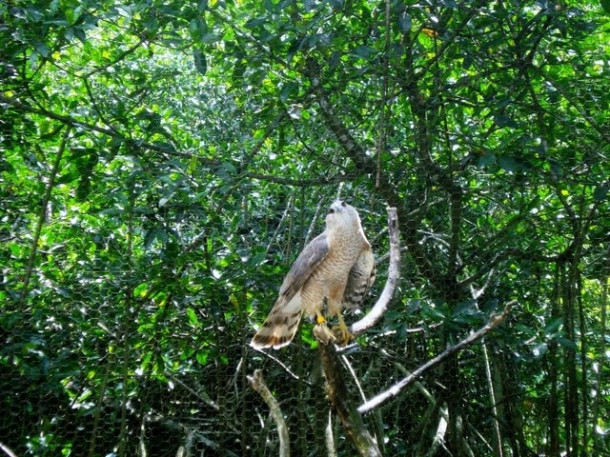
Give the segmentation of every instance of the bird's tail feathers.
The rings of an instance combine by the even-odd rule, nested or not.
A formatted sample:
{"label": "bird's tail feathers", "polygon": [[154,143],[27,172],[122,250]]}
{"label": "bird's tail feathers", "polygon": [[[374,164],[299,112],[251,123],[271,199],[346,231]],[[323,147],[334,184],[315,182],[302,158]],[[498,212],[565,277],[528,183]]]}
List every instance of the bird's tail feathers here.
{"label": "bird's tail feathers", "polygon": [[252,339],[250,345],[256,349],[271,348],[278,349],[287,345],[292,341],[296,333],[302,314],[302,309],[289,311],[282,303],[276,303],[263,325],[257,332]]}

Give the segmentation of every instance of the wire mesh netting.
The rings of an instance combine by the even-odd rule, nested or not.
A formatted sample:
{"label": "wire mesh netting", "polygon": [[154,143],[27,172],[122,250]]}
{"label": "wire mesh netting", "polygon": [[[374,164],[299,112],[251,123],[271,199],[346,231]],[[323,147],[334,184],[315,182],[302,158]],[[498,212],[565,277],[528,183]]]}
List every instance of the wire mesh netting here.
{"label": "wire mesh netting", "polygon": [[[610,101],[608,3],[528,1],[210,0],[79,1],[7,0],[0,7],[0,455],[97,457],[292,456],[547,457],[610,455],[610,358],[607,310],[610,269],[609,128]],[[248,345],[274,304],[295,258],[325,228],[325,215],[337,197],[356,207],[377,263],[377,278],[358,312],[343,313],[355,339],[338,332],[342,344],[320,344],[340,322],[331,312],[341,288],[321,292],[320,316],[304,318],[293,341],[284,348],[258,350]],[[365,274],[336,275],[332,286]],[[388,223],[388,208],[396,208],[397,223]],[[345,252],[327,246],[328,257]],[[361,295],[354,285],[349,300]],[[310,267],[321,256],[301,262]]]}
{"label": "wire mesh netting", "polygon": [[[3,331],[0,439],[7,455],[141,456],[236,455],[280,455],[282,429],[293,455],[354,455],[358,449],[338,411],[322,347],[312,333],[315,323],[306,319],[292,344],[281,350],[256,350],[247,345],[267,312],[288,266],[264,263],[256,281],[239,272],[244,263],[228,267],[229,274],[209,267],[207,256],[214,251],[215,261],[240,256],[219,239],[211,241],[204,235],[193,237],[182,252],[195,257],[184,264],[162,264],[156,257],[167,259],[166,253],[149,248],[138,260],[131,242],[124,240],[113,248],[114,238],[79,228],[79,247],[63,243],[51,248],[42,247],[32,265],[28,296],[16,292],[5,301],[1,322]],[[494,439],[503,440],[506,449],[546,448],[546,423],[539,421],[557,394],[549,390],[544,399],[530,398],[523,388],[523,379],[531,376],[543,383],[551,373],[540,372],[540,361],[558,351],[558,346],[545,343],[561,323],[548,319],[543,333],[533,334],[540,318],[519,307],[510,311],[507,319],[481,342],[468,345],[390,395],[390,400],[365,412],[363,427],[384,455],[444,455],[450,434],[456,432],[474,455],[488,455],[495,447]],[[382,320],[355,341],[338,349],[337,367],[345,388],[342,401],[355,410],[379,393],[386,393],[430,360],[492,322],[506,303],[470,300],[451,310],[423,295],[417,277],[401,279],[394,298]],[[373,243],[377,257],[378,279],[363,309],[368,312],[379,296],[389,276],[388,234],[380,221]],[[257,370],[284,420],[280,425],[270,413],[270,404],[251,383]],[[284,259],[287,254],[277,241],[260,249],[268,256]],[[453,414],[471,430],[449,430]],[[383,219],[382,212],[368,212],[364,224]],[[304,234],[317,225],[314,217],[303,224]],[[568,286],[566,271],[560,271],[558,287]],[[54,231],[63,221],[51,219],[46,230]],[[363,317],[362,313],[345,315],[349,324]],[[411,264],[403,249],[403,269]],[[6,286],[12,276],[5,271]]]}

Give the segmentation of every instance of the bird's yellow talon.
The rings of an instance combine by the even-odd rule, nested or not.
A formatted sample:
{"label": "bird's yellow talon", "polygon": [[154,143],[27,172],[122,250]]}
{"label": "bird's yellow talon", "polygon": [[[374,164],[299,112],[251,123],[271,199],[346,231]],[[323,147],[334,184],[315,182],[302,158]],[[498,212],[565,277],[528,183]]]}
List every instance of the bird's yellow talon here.
{"label": "bird's yellow talon", "polygon": [[327,322],[323,315],[318,313],[316,316],[316,320],[317,324],[321,325]]}
{"label": "bird's yellow talon", "polygon": [[343,319],[341,314],[338,315],[339,324],[332,329],[335,336],[339,345],[345,345],[354,339],[354,336],[349,332],[348,328]]}

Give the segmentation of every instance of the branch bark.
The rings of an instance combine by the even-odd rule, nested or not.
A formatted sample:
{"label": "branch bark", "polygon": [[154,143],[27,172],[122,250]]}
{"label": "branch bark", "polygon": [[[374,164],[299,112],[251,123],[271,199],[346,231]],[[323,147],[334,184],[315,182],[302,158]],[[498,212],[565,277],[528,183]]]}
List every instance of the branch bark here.
{"label": "branch bark", "polygon": [[264,381],[261,370],[255,370],[252,376],[247,376],[248,381],[254,390],[258,392],[270,409],[270,412],[275,423],[278,431],[280,447],[279,452],[280,457],[290,457],[290,449],[288,429],[284,420],[279,404],[267,387]]}
{"label": "branch bark", "polygon": [[362,457],[381,457],[381,453],[374,439],[365,427],[362,417],[353,404],[349,400],[345,380],[343,374],[343,369],[336,351],[334,344],[320,344],[319,346],[326,383],[326,392],[332,405],[338,416],[348,437],[350,438],[358,453]]}
{"label": "branch bark", "polygon": [[64,133],[57,153],[51,169],[42,202],[34,235],[32,241],[30,255],[27,262],[25,276],[23,282],[23,286],[20,297],[20,301],[25,305],[25,300],[28,294],[29,284],[34,265],[38,251],[38,246],[42,228],[47,217],[48,206],[51,199],[52,193],[59,170],[59,167],[70,136],[71,129],[69,126]]}
{"label": "branch bark", "polygon": [[361,319],[350,326],[349,330],[352,335],[357,336],[362,334],[376,324],[384,314],[388,307],[398,280],[400,272],[400,250],[398,217],[396,208],[392,207],[388,207],[388,230],[390,241],[390,258],[387,281],[382,292],[373,308]]}

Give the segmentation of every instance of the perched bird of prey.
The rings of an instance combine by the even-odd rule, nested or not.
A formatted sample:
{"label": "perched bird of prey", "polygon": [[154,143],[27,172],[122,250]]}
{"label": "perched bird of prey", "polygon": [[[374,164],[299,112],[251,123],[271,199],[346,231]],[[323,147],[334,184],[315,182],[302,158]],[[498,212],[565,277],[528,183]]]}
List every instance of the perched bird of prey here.
{"label": "perched bird of prey", "polygon": [[263,325],[253,337],[251,345],[256,348],[279,348],[289,344],[294,337],[303,313],[316,318],[318,324],[325,324],[324,311],[328,317],[338,316],[340,343],[346,344],[352,337],[349,333],[341,314],[342,308],[353,309],[358,308],[375,278],[375,263],[370,245],[363,231],[358,213],[354,208],[343,201],[336,201],[331,205],[326,218],[326,229],[305,247],[292,266],[283,282],[279,292],[279,296]]}

